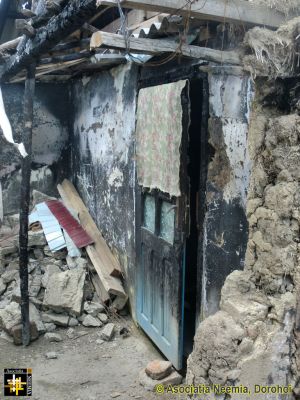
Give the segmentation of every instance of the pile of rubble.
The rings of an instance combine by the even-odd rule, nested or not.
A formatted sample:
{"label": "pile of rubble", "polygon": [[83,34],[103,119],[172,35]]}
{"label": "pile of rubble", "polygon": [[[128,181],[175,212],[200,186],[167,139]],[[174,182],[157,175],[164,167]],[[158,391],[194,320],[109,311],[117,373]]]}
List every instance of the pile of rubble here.
{"label": "pile of rubble", "polygon": [[[101,339],[110,341],[114,332],[114,325],[108,321],[108,308],[100,300],[91,282],[91,277],[95,268],[83,253],[77,257],[70,257],[65,248],[55,252],[50,250],[43,230],[33,224],[33,230],[29,231],[28,240],[29,263],[28,264],[31,332],[31,340],[35,339],[40,335],[46,333],[49,340],[58,340],[53,331],[58,327],[74,327],[80,324],[86,327],[104,327]],[[22,340],[20,279],[19,275],[18,232],[18,215],[5,217],[4,223],[0,229],[0,328],[2,337],[12,336],[15,344],[21,344]]]}

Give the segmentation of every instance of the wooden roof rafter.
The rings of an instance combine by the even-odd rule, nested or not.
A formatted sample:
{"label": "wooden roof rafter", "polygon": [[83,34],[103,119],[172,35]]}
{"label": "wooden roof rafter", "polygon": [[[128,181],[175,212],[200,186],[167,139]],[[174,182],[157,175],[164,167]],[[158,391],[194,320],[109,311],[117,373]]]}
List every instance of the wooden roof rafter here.
{"label": "wooden roof rafter", "polygon": [[247,1],[243,0],[97,0],[97,6],[117,6],[119,1],[122,7],[142,10],[147,11],[156,11],[161,13],[176,14],[181,16],[203,20],[226,22],[230,22],[238,24],[245,24],[263,26],[274,29],[279,27],[285,20],[284,15],[277,11],[267,7],[255,5]]}

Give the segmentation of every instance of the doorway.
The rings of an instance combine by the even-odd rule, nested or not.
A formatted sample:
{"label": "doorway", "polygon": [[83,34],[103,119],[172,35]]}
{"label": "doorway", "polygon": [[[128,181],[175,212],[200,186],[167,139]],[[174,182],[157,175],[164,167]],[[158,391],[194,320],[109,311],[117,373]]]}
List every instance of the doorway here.
{"label": "doorway", "polygon": [[[182,121],[181,169],[180,177],[182,190],[179,197],[171,197],[160,191],[138,186],[137,203],[136,233],[138,278],[137,283],[137,318],[140,326],[177,369],[185,368],[186,359],[192,350],[197,321],[201,306],[202,256],[202,224],[204,212],[206,165],[205,155],[207,136],[207,78],[198,72],[178,78],[188,78],[188,90],[182,97],[183,116]],[[163,227],[163,218],[167,218],[169,228],[173,224],[172,238],[164,236]],[[159,84],[159,79],[152,78],[150,87]]]}

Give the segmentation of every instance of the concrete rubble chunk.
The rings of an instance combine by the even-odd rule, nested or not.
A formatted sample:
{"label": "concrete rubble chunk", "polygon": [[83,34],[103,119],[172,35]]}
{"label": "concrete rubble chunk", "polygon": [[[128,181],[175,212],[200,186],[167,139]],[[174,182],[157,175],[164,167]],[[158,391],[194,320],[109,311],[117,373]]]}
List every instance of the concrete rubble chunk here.
{"label": "concrete rubble chunk", "polygon": [[45,357],[48,359],[57,359],[58,357],[56,352],[49,352],[45,354]]}
{"label": "concrete rubble chunk", "polygon": [[36,274],[33,279],[30,285],[29,290],[29,296],[33,297],[37,297],[41,288],[42,275]]}
{"label": "concrete rubble chunk", "polygon": [[104,310],[104,306],[99,303],[93,302],[87,302],[87,300],[84,304],[84,311],[89,314],[95,317]]}
{"label": "concrete rubble chunk", "polygon": [[43,250],[39,248],[35,248],[34,250],[33,248],[33,252],[36,259],[41,261],[42,260],[44,259],[44,254]]}
{"label": "concrete rubble chunk", "polygon": [[43,230],[38,230],[40,231],[29,231],[28,234],[28,247],[43,246],[44,246],[47,244],[45,236]]}
{"label": "concrete rubble chunk", "polygon": [[89,314],[88,315],[87,314],[83,320],[82,324],[87,327],[101,327],[102,325],[102,323],[96,318]]}
{"label": "concrete rubble chunk", "polygon": [[106,341],[110,341],[112,338],[114,334],[115,329],[115,325],[112,323],[108,323],[104,328],[101,333],[101,338]]}
{"label": "concrete rubble chunk", "polygon": [[146,374],[151,378],[155,380],[159,380],[164,378],[170,375],[172,371],[172,366],[171,362],[162,360],[155,360],[150,362],[149,362],[145,370]]}
{"label": "concrete rubble chunk", "polygon": [[80,325],[79,324],[79,323],[77,319],[72,317],[71,317],[69,321],[68,326],[72,327]]}
{"label": "concrete rubble chunk", "polygon": [[49,264],[44,267],[44,273],[42,277],[41,282],[42,287],[46,288],[48,283],[49,278],[53,273],[57,273],[61,272],[60,268],[54,264]]}
{"label": "concrete rubble chunk", "polygon": [[61,342],[63,340],[61,336],[62,335],[60,335],[56,333],[51,333],[49,332],[45,334],[45,339],[46,339],[50,342]]}
{"label": "concrete rubble chunk", "polygon": [[10,264],[6,267],[6,271],[10,271],[15,270],[19,271],[19,260],[14,260],[8,263]]}
{"label": "concrete rubble chunk", "polygon": [[5,241],[6,242],[1,242],[0,253],[0,259],[4,259],[5,256],[12,254],[16,252],[17,252],[17,248],[16,244],[11,242]]}
{"label": "concrete rubble chunk", "polygon": [[75,337],[75,333],[73,332],[75,332],[73,328],[69,328],[66,333],[66,335],[69,339],[73,339]]}
{"label": "concrete rubble chunk", "polygon": [[6,287],[7,287],[5,283],[3,281],[2,277],[0,277],[0,296],[6,291]]}
{"label": "concrete rubble chunk", "polygon": [[21,315],[19,303],[14,302],[9,303],[4,309],[0,309],[0,328],[4,330],[8,333],[11,333],[12,328],[17,325],[21,323]]}
{"label": "concrete rubble chunk", "polygon": [[[22,326],[23,325],[19,324],[13,327],[11,331],[11,335],[13,336],[14,344],[19,345],[23,344],[22,343]],[[39,337],[39,333],[38,332],[37,327],[34,321],[30,321],[30,339],[31,341],[35,340]]]}
{"label": "concrete rubble chunk", "polygon": [[69,318],[69,316],[68,315],[52,313],[50,312],[48,313],[42,313],[42,318],[43,322],[52,323],[53,323],[59,326],[68,326]]}
{"label": "concrete rubble chunk", "polygon": [[44,325],[47,333],[48,332],[52,332],[56,330],[56,325],[53,323],[46,323]]}
{"label": "concrete rubble chunk", "polygon": [[3,340],[7,342],[12,343],[14,342],[13,338],[4,331],[1,331],[0,334],[0,340]]}
{"label": "concrete rubble chunk", "polygon": [[31,303],[30,302],[29,307],[30,320],[35,323],[38,333],[41,334],[45,332],[46,330],[46,329],[42,320],[39,312],[35,306],[35,305]]}
{"label": "concrete rubble chunk", "polygon": [[146,390],[151,391],[155,391],[156,386],[159,385],[167,386],[170,385],[177,385],[181,384],[182,380],[182,376],[176,371],[174,371],[168,376],[160,380],[154,380],[147,375],[144,369],[140,372],[139,377],[139,381],[140,383]]}
{"label": "concrete rubble chunk", "polygon": [[63,312],[65,311],[73,315],[78,316],[81,314],[84,291],[83,291],[85,279],[85,271],[81,268],[77,268],[69,271],[54,273],[49,277],[46,288],[43,305],[57,312]]}
{"label": "concrete rubble chunk", "polygon": [[106,324],[108,321],[108,316],[104,313],[99,313],[97,317],[102,323]]}
{"label": "concrete rubble chunk", "polygon": [[17,279],[18,275],[18,271],[17,270],[14,270],[10,271],[5,271],[2,275],[1,277],[4,284],[7,284]]}

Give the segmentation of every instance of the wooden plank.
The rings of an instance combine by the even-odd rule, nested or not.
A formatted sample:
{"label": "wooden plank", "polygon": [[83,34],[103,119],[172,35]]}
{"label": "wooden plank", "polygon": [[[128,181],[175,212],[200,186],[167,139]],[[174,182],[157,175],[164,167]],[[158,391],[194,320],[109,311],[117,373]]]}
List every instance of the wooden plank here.
{"label": "wooden plank", "polygon": [[[185,56],[197,59],[201,59],[214,62],[227,64],[240,65],[240,58],[237,52],[233,51],[223,51],[184,44],[179,48],[178,43],[169,40],[159,39],[143,39],[131,37],[129,43],[130,51],[137,53],[151,54],[168,53],[172,53],[176,52]],[[124,38],[122,35],[114,34],[98,31],[92,35],[90,45],[91,49],[96,49],[100,47],[104,47],[116,49],[126,49],[126,43]]]}
{"label": "wooden plank", "polygon": [[94,274],[93,273],[91,277],[92,283],[93,285],[99,298],[103,303],[107,303],[110,299],[110,297],[109,295],[103,286],[98,275]]}
{"label": "wooden plank", "polygon": [[120,269],[116,271],[116,267],[120,268],[116,259],[111,252],[81,199],[74,186],[68,180],[64,180],[62,184],[58,186],[58,190],[66,206],[75,210],[77,213],[82,226],[93,239],[95,243],[86,247],[87,254],[93,264],[101,282],[102,298],[105,298],[106,294],[113,295],[119,300],[115,302],[115,307],[119,310],[123,308],[127,301],[128,297],[125,292],[121,282],[117,277],[111,275],[111,273],[120,273]]}
{"label": "wooden plank", "polygon": [[99,277],[105,290],[110,294],[123,297],[127,297],[123,288],[121,281],[117,278],[108,274],[105,268],[105,261],[103,255],[102,256],[98,253],[93,245],[86,246],[87,253],[94,266]]}
{"label": "wooden plank", "polygon": [[119,276],[121,274],[121,270],[120,266],[118,262],[111,252],[103,237],[80,197],[78,193],[75,188],[71,182],[65,179],[61,185],[58,185],[58,190],[63,199],[66,203],[66,205],[74,209],[79,215],[79,219],[82,226],[84,228],[94,241],[94,246],[97,252],[103,261],[103,267],[107,274],[108,275],[115,275]]}
{"label": "wooden plank", "polygon": [[[139,10],[132,10],[127,13],[127,25],[130,29],[131,25],[135,25],[141,23],[145,20],[145,14],[143,11]],[[121,26],[121,19],[117,18],[109,24],[102,28],[101,29],[102,31],[110,33],[116,33]],[[158,13],[151,13],[156,15]]]}
{"label": "wooden plank", "polygon": [[[224,22],[224,21],[239,24],[244,24],[264,26],[271,28],[277,28],[286,21],[284,15],[272,9],[262,6],[254,5],[244,0],[211,0],[200,2],[196,1],[191,4],[186,0],[123,0],[121,3],[122,7],[138,9],[148,11],[155,11],[164,13],[175,14],[198,19],[203,19]],[[97,0],[97,5],[117,6],[119,0]]]}

